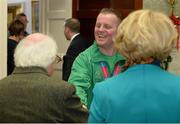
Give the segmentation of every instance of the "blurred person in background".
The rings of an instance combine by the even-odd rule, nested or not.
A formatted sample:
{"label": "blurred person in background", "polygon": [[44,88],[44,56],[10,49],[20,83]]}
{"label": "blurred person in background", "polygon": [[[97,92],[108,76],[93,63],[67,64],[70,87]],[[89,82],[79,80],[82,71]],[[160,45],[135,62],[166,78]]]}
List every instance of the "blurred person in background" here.
{"label": "blurred person in background", "polygon": [[28,22],[29,22],[26,15],[24,13],[20,13],[16,15],[15,20],[17,20],[21,21],[24,25],[25,26],[24,29],[24,36],[30,35],[29,34],[26,30]]}
{"label": "blurred person in background", "polygon": [[66,20],[65,21],[64,34],[67,40],[70,40],[70,44],[65,55],[63,57],[63,71],[62,76],[63,80],[68,81],[69,76],[71,72],[71,68],[73,63],[75,59],[79,54],[80,53],[86,49],[90,46],[88,42],[80,33],[80,23],[78,19],[72,18],[70,18]]}
{"label": "blurred person in background", "polygon": [[14,52],[16,47],[19,42],[24,36],[23,34],[24,30],[24,24],[18,20],[14,20],[16,21],[12,21],[9,26],[8,29],[9,34],[7,48],[8,46],[7,51],[8,51],[7,62],[7,75],[10,75],[13,71],[15,66],[14,61]]}

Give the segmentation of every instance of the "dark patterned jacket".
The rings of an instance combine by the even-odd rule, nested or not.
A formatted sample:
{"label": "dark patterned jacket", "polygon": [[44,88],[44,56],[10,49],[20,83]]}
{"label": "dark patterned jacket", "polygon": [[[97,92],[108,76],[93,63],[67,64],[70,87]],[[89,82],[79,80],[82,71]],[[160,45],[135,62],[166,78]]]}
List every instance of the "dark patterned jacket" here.
{"label": "dark patterned jacket", "polygon": [[58,79],[53,78],[48,76],[46,71],[42,68],[36,67],[31,67],[19,68],[17,67],[11,75],[5,78],[0,81],[0,122],[40,122],[79,122],[86,122],[88,115],[87,110],[83,109],[79,98],[75,94],[75,90],[74,86],[67,83]]}

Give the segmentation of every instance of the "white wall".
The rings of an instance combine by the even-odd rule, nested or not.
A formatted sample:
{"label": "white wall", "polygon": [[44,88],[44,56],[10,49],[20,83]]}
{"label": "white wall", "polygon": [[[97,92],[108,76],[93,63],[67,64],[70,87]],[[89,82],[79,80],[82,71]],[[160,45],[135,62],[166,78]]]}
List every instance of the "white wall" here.
{"label": "white wall", "polygon": [[[160,11],[164,13],[168,16],[172,15],[171,14],[171,7],[169,3],[168,4],[168,0],[143,0],[143,8],[146,9],[151,9],[156,11]],[[173,58],[171,63],[169,63],[169,66],[168,71],[172,72],[172,73],[180,75],[180,49],[178,50],[174,47],[173,51],[171,53],[171,57]],[[174,13],[175,15],[180,17],[180,0],[176,0],[174,7]],[[180,31],[180,27],[179,25],[179,29]],[[179,40],[180,42],[180,37]],[[179,46],[180,48],[180,43]],[[180,33],[179,34],[180,36]]]}
{"label": "white wall", "polygon": [[[169,3],[168,4],[168,0],[143,0],[143,8],[146,9],[150,9],[163,12],[164,13],[167,15],[170,15],[171,13],[171,7]],[[180,16],[180,0],[176,0],[174,7],[174,13],[175,15]]]}
{"label": "white wall", "polygon": [[1,79],[6,76],[7,72],[7,67],[6,69],[7,61],[7,0],[0,0],[0,79]]}

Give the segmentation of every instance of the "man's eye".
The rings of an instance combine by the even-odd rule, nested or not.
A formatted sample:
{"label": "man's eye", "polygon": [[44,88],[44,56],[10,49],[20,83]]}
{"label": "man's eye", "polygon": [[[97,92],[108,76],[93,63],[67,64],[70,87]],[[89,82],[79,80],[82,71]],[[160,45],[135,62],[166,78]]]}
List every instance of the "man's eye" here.
{"label": "man's eye", "polygon": [[100,25],[96,25],[97,28],[100,28],[102,26]]}
{"label": "man's eye", "polygon": [[106,29],[110,29],[113,28],[109,25],[105,25],[104,28]]}

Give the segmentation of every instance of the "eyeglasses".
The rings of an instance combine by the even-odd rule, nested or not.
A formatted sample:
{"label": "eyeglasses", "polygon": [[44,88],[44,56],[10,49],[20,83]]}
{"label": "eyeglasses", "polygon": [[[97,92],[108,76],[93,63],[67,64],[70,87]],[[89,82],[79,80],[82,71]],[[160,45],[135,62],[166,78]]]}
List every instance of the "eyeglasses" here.
{"label": "eyeglasses", "polygon": [[62,59],[60,56],[56,55],[55,62],[56,63],[58,63],[63,60]]}

